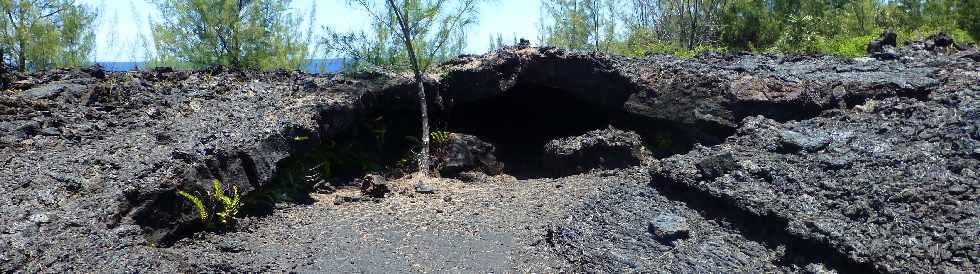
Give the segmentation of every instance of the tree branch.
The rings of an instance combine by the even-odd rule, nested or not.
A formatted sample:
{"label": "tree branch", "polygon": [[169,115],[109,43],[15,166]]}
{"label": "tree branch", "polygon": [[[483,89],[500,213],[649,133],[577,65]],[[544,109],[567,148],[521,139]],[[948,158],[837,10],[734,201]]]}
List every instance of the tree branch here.
{"label": "tree branch", "polygon": [[65,10],[66,9],[68,9],[65,7],[64,7],[59,8],[59,9],[44,15],[39,18],[46,18],[52,16]]}
{"label": "tree branch", "polygon": [[[454,29],[459,21],[463,14],[475,7],[475,0],[466,0],[464,6],[459,11],[453,18],[455,18],[452,23],[447,29],[446,36],[440,38],[436,45],[428,55],[427,58],[430,59],[434,58],[436,52],[440,51],[441,49],[449,39],[448,38],[452,29]],[[427,71],[431,63],[425,66],[422,70]]]}

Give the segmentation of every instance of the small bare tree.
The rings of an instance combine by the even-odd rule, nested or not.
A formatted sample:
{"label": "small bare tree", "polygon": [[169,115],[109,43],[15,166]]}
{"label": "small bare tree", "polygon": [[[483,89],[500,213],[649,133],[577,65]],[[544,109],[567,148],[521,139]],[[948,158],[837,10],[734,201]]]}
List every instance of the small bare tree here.
{"label": "small bare tree", "polygon": [[[429,167],[430,134],[426,91],[424,85],[424,75],[432,66],[449,52],[461,50],[465,42],[465,28],[476,23],[479,0],[462,0],[458,1],[438,0],[385,0],[385,8],[381,11],[374,9],[369,0],[354,0],[361,6],[387,31],[397,33],[403,45],[411,69],[414,75],[414,81],[417,91],[421,115],[421,136],[422,146],[419,158],[419,172],[428,177]],[[432,101],[441,106],[441,97],[436,93]]]}

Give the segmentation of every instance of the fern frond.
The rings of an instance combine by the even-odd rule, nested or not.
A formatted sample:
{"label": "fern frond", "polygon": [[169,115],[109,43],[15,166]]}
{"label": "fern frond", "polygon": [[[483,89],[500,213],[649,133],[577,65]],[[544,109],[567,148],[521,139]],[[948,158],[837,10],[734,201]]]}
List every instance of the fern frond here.
{"label": "fern frond", "polygon": [[240,196],[238,195],[238,191],[237,186],[233,185],[232,186],[233,199],[230,206],[232,206],[231,207],[229,211],[231,217],[237,215],[239,209],[241,204],[240,201]]}
{"label": "fern frond", "polygon": [[439,145],[443,144],[447,142],[449,138],[451,133],[446,131],[432,131],[434,132],[430,132],[430,136],[433,143],[434,144]]}
{"label": "fern frond", "polygon": [[218,224],[223,225],[227,225],[230,220],[237,214],[241,206],[241,198],[239,195],[237,185],[231,184],[231,196],[228,196],[224,191],[225,188],[221,182],[215,179],[212,183],[213,192],[208,193],[207,198],[209,203],[207,206],[202,199],[184,191],[178,191],[179,196],[183,197],[194,205],[199,211],[200,218],[210,227]]}
{"label": "fern frond", "polygon": [[191,202],[199,211],[199,216],[202,221],[207,222],[208,218],[208,214],[206,209],[202,201],[197,197],[189,193],[182,191],[178,191],[177,194],[182,197]]}
{"label": "fern frond", "polygon": [[219,195],[222,193],[222,186],[220,181],[216,179],[212,179],[214,192],[212,195],[214,196]]}
{"label": "fern frond", "polygon": [[231,196],[226,195],[223,187],[220,181],[216,180],[213,180],[213,184],[214,192],[211,197],[215,201],[222,207],[219,209],[215,207],[215,215],[218,216],[218,221],[222,224],[227,224],[229,220],[237,214],[240,206],[240,197],[238,194],[238,189],[236,185],[231,185],[232,191]]}

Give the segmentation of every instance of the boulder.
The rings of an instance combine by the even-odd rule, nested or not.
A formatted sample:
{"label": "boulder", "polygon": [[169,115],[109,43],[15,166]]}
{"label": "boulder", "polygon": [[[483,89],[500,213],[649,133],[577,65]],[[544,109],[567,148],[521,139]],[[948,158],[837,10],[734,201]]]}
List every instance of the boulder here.
{"label": "boulder", "polygon": [[713,179],[724,175],[737,169],[738,166],[734,157],[731,153],[720,153],[720,154],[708,157],[699,161],[696,165],[697,169],[703,177],[701,178],[709,179]]}
{"label": "boulder", "polygon": [[501,173],[503,169],[503,164],[497,160],[494,154],[496,148],[491,144],[480,139],[475,136],[457,133],[451,133],[441,144],[437,144],[434,152],[436,169],[442,177],[453,178],[466,171],[479,171],[491,175],[495,175]]}
{"label": "boulder", "polygon": [[979,50],[970,48],[972,49],[965,50],[960,52],[956,54],[956,58],[968,59],[976,62],[980,62],[980,52]]}
{"label": "boulder", "polygon": [[80,69],[84,72],[88,74],[92,77],[99,79],[105,79],[106,77],[106,72],[104,68],[100,65],[98,64],[94,64],[94,65]]}
{"label": "boulder", "polygon": [[381,176],[373,174],[367,174],[360,180],[360,184],[361,190],[364,195],[376,198],[383,198],[390,190],[387,185],[387,182],[385,178]]}
{"label": "boulder", "polygon": [[37,86],[25,91],[17,96],[32,100],[45,99],[52,99],[64,92],[68,92],[72,97],[77,96],[85,90],[85,86],[78,84],[58,82]]}
{"label": "boulder", "polygon": [[872,53],[871,52],[870,56],[875,59],[882,60],[895,60],[899,58],[899,56],[897,52],[892,48],[887,48],[878,52]]}
{"label": "boulder", "polygon": [[657,216],[654,220],[649,222],[648,229],[655,237],[659,241],[663,243],[672,245],[674,241],[681,239],[687,239],[690,235],[690,226],[684,217],[669,213],[664,213]]}
{"label": "boulder", "polygon": [[953,47],[957,49],[959,51],[965,51],[973,49],[974,47],[969,44],[967,44],[959,42],[955,42],[954,44],[953,42]]}
{"label": "boulder", "polygon": [[869,55],[876,53],[883,52],[886,46],[897,47],[897,36],[894,31],[889,30],[884,32],[880,35],[878,39],[872,40],[868,45],[866,49]]}
{"label": "boulder", "polygon": [[416,184],[414,188],[416,193],[425,194],[434,194],[436,190],[435,188],[430,185],[420,181]]}
{"label": "boulder", "polygon": [[944,32],[941,32],[931,37],[931,41],[932,39],[936,47],[945,48],[949,47],[954,44],[954,39]]}
{"label": "boulder", "polygon": [[830,144],[831,140],[829,136],[825,134],[806,135],[790,130],[781,131],[780,133],[781,142],[785,148],[796,151],[803,150],[810,152],[815,152],[825,147]]}
{"label": "boulder", "polygon": [[610,169],[623,168],[640,164],[644,161],[652,158],[652,154],[644,147],[640,135],[634,132],[619,130],[611,127],[606,129],[590,131],[583,135],[552,140],[545,145],[543,163],[545,169],[555,176],[565,176],[589,171],[595,169]]}

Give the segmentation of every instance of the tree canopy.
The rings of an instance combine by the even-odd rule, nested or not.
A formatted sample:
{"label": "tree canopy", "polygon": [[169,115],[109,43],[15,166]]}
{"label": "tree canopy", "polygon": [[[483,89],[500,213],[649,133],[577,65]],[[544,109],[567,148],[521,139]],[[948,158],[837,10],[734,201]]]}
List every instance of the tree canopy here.
{"label": "tree canopy", "polygon": [[94,23],[98,15],[96,10],[86,5],[78,4],[71,0],[0,0],[0,53],[2,64],[11,64],[21,71],[32,70],[44,70],[59,67],[79,66],[89,62],[95,40]]}
{"label": "tree canopy", "polygon": [[[968,43],[980,40],[980,0],[541,0],[541,11],[538,26],[540,44],[568,49],[626,55],[667,53],[689,56],[707,50],[741,50],[779,52],[825,53],[849,56],[863,55],[866,44],[884,30],[897,30],[900,40],[918,39],[944,31],[958,41]],[[315,7],[310,13],[309,28],[304,31],[302,16],[292,8],[291,0],[148,0],[158,9],[159,18],[150,18],[151,35],[143,37],[149,66],[169,66],[181,68],[200,68],[218,65],[250,69],[301,68],[318,52],[312,46],[324,46],[327,56],[344,57],[347,70],[379,67],[399,71],[411,70],[406,44],[399,40],[396,13],[404,14],[420,69],[426,71],[435,64],[463,53],[470,27],[476,25],[481,0],[397,0],[393,9],[386,0],[346,0],[350,7],[365,10],[372,20],[366,29],[340,33],[324,25],[324,36],[315,41],[312,30]],[[72,0],[0,0],[0,61],[21,70],[40,70],[83,65],[90,62],[95,48],[95,28],[99,10]],[[490,49],[505,45],[504,37],[491,35]]]}
{"label": "tree canopy", "polygon": [[[479,0],[463,0],[454,2],[443,0],[386,0],[380,4],[367,0],[357,0],[348,3],[359,5],[374,18],[374,39],[368,39],[364,33],[332,34],[326,42],[329,50],[339,50],[352,58],[347,69],[356,69],[368,66],[377,66],[400,70],[410,68],[413,73],[418,98],[421,124],[420,134],[421,144],[418,160],[419,173],[427,177],[429,171],[430,131],[428,117],[427,95],[424,86],[424,73],[436,62],[447,59],[452,54],[460,52],[465,44],[466,27],[476,22]],[[441,107],[442,103],[441,97],[436,92],[433,97],[437,106]],[[396,58],[381,56],[386,53],[393,54]]]}
{"label": "tree canopy", "polygon": [[576,50],[587,50],[609,52],[616,38],[615,33],[617,21],[616,12],[620,1],[614,0],[542,0],[542,19],[539,27],[542,34],[542,43],[546,45]]}
{"label": "tree canopy", "polygon": [[[669,53],[688,55],[698,51],[727,49],[742,50],[818,53],[826,53],[853,56],[863,54],[864,45],[885,30],[896,30],[902,40],[919,39],[941,31],[952,35],[957,41],[970,42],[980,39],[980,0],[899,0],[891,1],[869,0],[597,0],[542,0],[542,41],[547,45],[583,50],[595,50],[618,54],[633,55],[649,53]],[[594,45],[598,41],[605,43],[604,47]]]}
{"label": "tree canopy", "polygon": [[[404,15],[412,33],[412,42],[420,67],[424,71],[436,63],[447,60],[462,53],[466,45],[467,29],[477,23],[480,0],[449,1],[445,0],[401,0],[395,2],[397,11]],[[389,7],[385,1],[353,0],[348,2],[352,7],[363,9],[373,18],[369,29],[343,33],[336,32],[325,26],[326,37],[321,42],[328,54],[344,56],[350,59],[344,64],[348,70],[358,70],[374,66],[399,71],[411,70],[406,45],[400,40],[398,25],[395,14],[396,10]]]}
{"label": "tree canopy", "polygon": [[159,22],[152,22],[152,31],[154,55],[151,65],[198,68],[218,65],[251,69],[299,68],[309,61],[310,34],[303,34],[300,26],[302,17],[290,11],[290,0],[154,0],[153,4],[159,9],[161,18]]}

